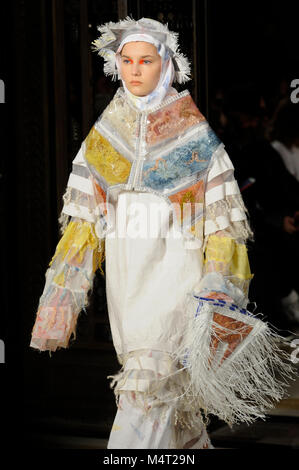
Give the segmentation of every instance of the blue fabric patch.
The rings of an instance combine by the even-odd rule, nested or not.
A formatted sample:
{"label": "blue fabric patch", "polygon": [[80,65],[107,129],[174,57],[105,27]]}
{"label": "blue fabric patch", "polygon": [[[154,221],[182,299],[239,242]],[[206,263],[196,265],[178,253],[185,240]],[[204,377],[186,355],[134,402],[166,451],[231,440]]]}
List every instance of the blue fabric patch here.
{"label": "blue fabric patch", "polygon": [[159,159],[144,162],[143,171],[143,183],[147,186],[155,190],[161,190],[165,188],[171,188],[176,186],[177,182],[183,178],[187,177],[204,170],[208,167],[210,161],[213,154],[221,142],[212,129],[208,128],[207,130],[199,139],[190,141],[186,144],[174,149],[171,153],[163,156]]}
{"label": "blue fabric patch", "polygon": [[210,298],[201,297],[195,296],[194,297],[199,299],[202,300],[213,302],[214,302],[214,299]]}
{"label": "blue fabric patch", "polygon": [[218,307],[223,307],[227,306],[231,311],[237,311],[243,314],[254,317],[254,315],[245,308],[241,308],[237,305],[233,303],[225,301],[225,300],[206,298],[201,296],[193,295],[194,298],[199,299],[198,307],[197,308],[195,318],[199,315],[203,302],[201,301],[207,301]]}

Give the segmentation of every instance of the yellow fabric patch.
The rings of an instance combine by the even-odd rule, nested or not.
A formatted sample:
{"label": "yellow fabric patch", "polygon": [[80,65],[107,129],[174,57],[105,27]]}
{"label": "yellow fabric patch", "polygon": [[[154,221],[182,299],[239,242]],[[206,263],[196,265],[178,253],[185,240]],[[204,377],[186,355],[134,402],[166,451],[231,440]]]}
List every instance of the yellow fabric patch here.
{"label": "yellow fabric patch", "polygon": [[215,235],[210,235],[207,244],[205,254],[205,263],[212,261],[229,265],[229,270],[231,274],[242,279],[250,279],[254,276],[251,274],[246,245],[237,243],[234,239],[227,237],[223,237]]}
{"label": "yellow fabric patch", "polygon": [[[79,267],[85,255],[87,249],[93,250],[93,271],[95,272],[98,267],[101,267],[103,256],[104,245],[102,243],[100,252],[98,251],[99,243],[98,239],[93,230],[93,224],[86,221],[77,222],[71,221],[68,225],[56,248],[55,254],[49,264],[49,267],[57,257],[60,256],[62,261],[65,259],[68,263]],[[59,285],[64,284],[63,273],[56,277]]]}
{"label": "yellow fabric patch", "polygon": [[63,272],[62,271],[59,275],[55,276],[56,277],[52,280],[58,285],[64,287],[65,285],[65,277]]}
{"label": "yellow fabric patch", "polygon": [[102,136],[93,126],[85,140],[86,147],[85,156],[87,160],[109,184],[123,183],[126,182],[129,176],[131,167],[131,163],[113,148],[109,141]]}

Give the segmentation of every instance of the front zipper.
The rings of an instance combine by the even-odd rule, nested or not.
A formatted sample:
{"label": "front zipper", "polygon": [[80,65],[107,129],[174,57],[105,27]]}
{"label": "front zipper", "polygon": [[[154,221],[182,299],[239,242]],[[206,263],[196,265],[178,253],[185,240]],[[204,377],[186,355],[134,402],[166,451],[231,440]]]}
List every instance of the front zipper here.
{"label": "front zipper", "polygon": [[137,144],[136,149],[136,157],[135,161],[137,162],[136,164],[134,178],[133,176],[133,181],[131,187],[132,190],[135,190],[137,179],[139,175],[140,168],[142,161],[143,153],[146,154],[144,153],[146,152],[141,152],[141,145],[146,143],[145,142],[145,132],[146,126],[145,126],[147,118],[147,113],[143,112],[142,111],[141,116],[139,123],[138,135],[139,135]]}

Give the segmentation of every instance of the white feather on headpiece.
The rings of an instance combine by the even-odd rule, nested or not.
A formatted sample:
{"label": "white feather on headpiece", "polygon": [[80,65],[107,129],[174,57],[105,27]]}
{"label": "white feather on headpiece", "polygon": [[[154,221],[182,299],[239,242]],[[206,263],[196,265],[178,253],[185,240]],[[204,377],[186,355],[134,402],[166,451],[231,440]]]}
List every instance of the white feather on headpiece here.
{"label": "white feather on headpiece", "polygon": [[179,83],[184,83],[190,79],[190,64],[186,56],[179,51],[178,38],[178,33],[169,31],[168,26],[154,20],[147,18],[143,18],[137,21],[129,17],[116,23],[109,22],[97,27],[101,34],[99,38],[92,42],[92,50],[97,51],[100,56],[104,58],[104,71],[105,75],[111,75],[113,80],[120,79],[116,65],[116,52],[122,40],[129,34],[138,33],[148,34],[165,44],[172,58],[175,70],[175,81]]}

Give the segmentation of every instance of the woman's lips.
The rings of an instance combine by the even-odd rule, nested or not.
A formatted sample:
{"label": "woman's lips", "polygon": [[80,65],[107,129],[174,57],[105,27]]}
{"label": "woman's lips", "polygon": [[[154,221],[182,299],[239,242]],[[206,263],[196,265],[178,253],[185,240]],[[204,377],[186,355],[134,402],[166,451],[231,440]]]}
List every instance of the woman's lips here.
{"label": "woman's lips", "polygon": [[131,81],[130,83],[133,85],[138,85],[142,84],[142,82],[136,81]]}

